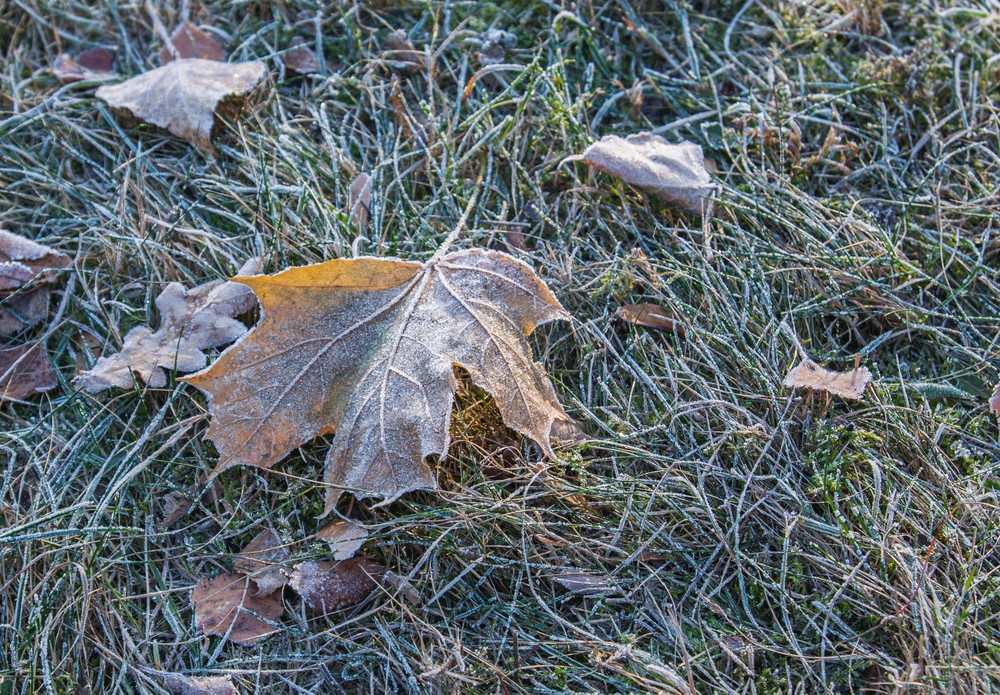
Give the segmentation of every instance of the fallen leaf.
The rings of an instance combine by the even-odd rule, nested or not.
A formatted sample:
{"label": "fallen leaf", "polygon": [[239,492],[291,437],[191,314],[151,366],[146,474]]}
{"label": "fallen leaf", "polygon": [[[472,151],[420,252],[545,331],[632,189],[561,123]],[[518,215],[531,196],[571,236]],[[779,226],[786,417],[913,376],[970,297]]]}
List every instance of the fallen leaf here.
{"label": "fallen leaf", "polygon": [[327,612],[355,605],[366,599],[378,586],[378,581],[385,573],[385,568],[371,560],[363,557],[356,557],[338,562],[322,561],[309,561],[298,564],[294,568],[288,585],[300,595],[305,605],[316,612]]}
{"label": "fallen leaf", "polygon": [[171,491],[164,497],[164,506],[163,517],[160,523],[159,528],[163,530],[169,529],[181,519],[186,516],[193,506],[194,502],[191,498],[178,491]]}
{"label": "fallen leaf", "polygon": [[327,512],[334,507],[343,487],[353,489],[357,498],[380,496],[390,502],[409,490],[437,487],[425,457],[446,455],[449,444],[449,422],[457,384],[453,366],[464,367],[474,383],[496,398],[505,425],[535,440],[547,456],[554,457],[549,437],[554,421],[569,421],[542,367],[533,361],[527,337],[537,325],[570,317],[551,292],[526,264],[498,251],[470,250],[450,253],[425,264],[367,257],[289,269],[276,275],[237,279],[254,290],[263,308],[263,319],[243,340],[225,351],[209,369],[184,379],[209,394],[212,421],[207,434],[221,454],[217,472],[238,464],[269,468],[295,448],[317,436],[336,432],[326,463]]}
{"label": "fallen leaf", "polygon": [[404,30],[400,29],[392,32],[386,37],[385,46],[386,57],[389,67],[394,71],[403,75],[410,75],[424,68],[424,58],[422,53],[417,51]]}
{"label": "fallen leaf", "polygon": [[102,48],[94,48],[83,51],[75,56],[64,53],[59,55],[53,65],[52,70],[53,75],[61,82],[65,84],[81,81],[92,81],[107,80],[117,76],[113,70],[114,54],[109,50]]}
{"label": "fallen leaf", "polygon": [[[232,342],[247,332],[246,325],[233,318],[252,309],[256,303],[252,292],[246,286],[230,281],[212,281],[187,291],[180,283],[169,283],[154,302],[160,314],[160,326],[155,332],[144,326],[134,328],[124,337],[122,349],[117,353],[99,359],[90,370],[83,372],[74,379],[74,383],[90,393],[96,393],[111,387],[132,388],[134,370],[150,387],[161,388],[167,384],[166,370],[173,369],[183,372],[191,372],[205,367],[207,360],[204,350]],[[259,259],[250,259],[237,274],[253,273],[259,266]]]}
{"label": "fallen leaf", "polygon": [[13,292],[5,292],[0,288],[0,336],[12,336],[44,321],[48,315],[49,293],[48,288],[27,286],[35,276],[22,265],[10,263],[0,263],[0,287],[16,287],[19,283],[26,288]]}
{"label": "fallen leaf", "polygon": [[17,262],[27,267],[34,273],[42,273],[43,271],[68,267],[72,261],[65,255],[53,249],[16,234],[0,229],[0,263],[9,262]]}
{"label": "fallen leaf", "polygon": [[666,310],[658,305],[651,303],[642,303],[638,304],[627,304],[620,307],[616,313],[618,317],[632,324],[673,332],[682,337],[686,334],[686,328],[679,321]]}
{"label": "fallen leaf", "polygon": [[550,438],[560,445],[576,445],[584,443],[588,438],[585,432],[573,421],[569,419],[563,420],[558,419],[553,422],[550,432]]}
{"label": "fallen leaf", "polygon": [[41,343],[35,342],[8,348],[0,347],[0,401],[11,400],[23,400],[38,393],[50,390],[59,384],[47,352]]}
{"label": "fallen leaf", "polygon": [[351,558],[362,546],[368,536],[368,532],[361,526],[349,521],[339,520],[326,525],[317,533],[317,537],[327,543],[333,552],[335,560],[345,560]]}
{"label": "fallen leaf", "polygon": [[189,677],[178,674],[167,674],[164,678],[164,684],[171,692],[177,695],[238,695],[239,692],[233,684],[230,676]]}
{"label": "fallen leaf", "polygon": [[515,229],[510,229],[504,232],[504,238],[508,248],[513,248],[523,252],[528,252],[530,251],[523,233]]}
{"label": "fallen leaf", "polygon": [[870,372],[865,366],[848,372],[838,372],[825,369],[809,359],[805,359],[785,376],[784,385],[789,388],[801,388],[825,391],[833,395],[855,400],[861,399],[868,384],[873,378]]}
{"label": "fallen leaf", "polygon": [[[221,62],[224,58],[224,47],[211,35],[205,32],[189,22],[185,22],[176,28],[169,38],[170,45],[165,45],[158,55],[162,66],[176,59],[200,59]],[[171,51],[170,44],[175,50]]]}
{"label": "fallen leaf", "polygon": [[597,595],[617,591],[617,587],[613,583],[609,577],[593,575],[588,573],[566,570],[554,576],[553,580],[572,593],[584,595]]}
{"label": "fallen leaf", "polygon": [[225,63],[201,59],[183,59],[174,61],[115,85],[103,85],[95,94],[114,108],[125,110],[140,119],[166,129],[176,136],[186,140],[202,151],[213,152],[212,135],[220,105],[235,107],[243,103],[248,95],[262,83],[268,72],[263,62]]}
{"label": "fallen leaf", "polygon": [[665,552],[653,551],[647,549],[640,552],[636,559],[641,563],[657,566],[660,566],[666,563],[669,557]]}
{"label": "fallen leaf", "polygon": [[252,576],[257,585],[259,595],[266,595],[278,590],[288,582],[288,576],[281,564],[288,559],[290,553],[287,547],[274,530],[268,529],[258,534],[237,556],[234,562],[234,567]]}
{"label": "fallen leaf", "polygon": [[705,167],[702,149],[699,145],[685,141],[679,144],[670,144],[660,136],[649,133],[639,133],[623,138],[613,135],[606,136],[586,149],[581,158],[588,165],[653,193],[681,207],[694,212],[704,212],[707,208],[706,199],[711,198],[718,190]]}
{"label": "fallen leaf", "polygon": [[990,401],[991,410],[999,416],[1000,416],[1000,384],[998,384]]}
{"label": "fallen leaf", "polygon": [[397,124],[401,129],[403,134],[407,139],[414,138],[424,147],[435,137],[436,128],[435,124],[429,120],[422,109],[411,109],[401,88],[398,78],[394,78],[390,87],[389,102],[393,109]]}
{"label": "fallen leaf", "polygon": [[0,292],[10,292],[18,289],[25,285],[35,277],[35,273],[29,268],[23,264],[18,262],[5,262],[0,264]]}
{"label": "fallen leaf", "polygon": [[407,603],[413,606],[422,605],[423,601],[419,593],[412,584],[406,577],[391,571],[386,571],[381,578],[380,583],[383,587],[391,589]]}
{"label": "fallen leaf", "polygon": [[242,574],[223,574],[198,583],[192,594],[196,625],[205,633],[219,635],[228,635],[232,641],[243,644],[250,644],[278,630],[271,624],[283,614],[281,592],[259,595],[254,580]]}
{"label": "fallen leaf", "polygon": [[485,66],[503,63],[506,59],[506,52],[515,47],[517,42],[517,37],[509,32],[494,28],[490,28],[481,34],[478,40],[480,47],[480,63]]}
{"label": "fallen leaf", "polygon": [[350,222],[360,229],[366,229],[370,221],[370,212],[372,193],[372,180],[369,174],[362,172],[350,184]]}
{"label": "fallen leaf", "polygon": [[316,53],[311,49],[301,37],[296,37],[292,39],[289,48],[281,56],[282,60],[287,68],[293,72],[303,75],[320,72],[321,67]]}
{"label": "fallen leaf", "polygon": [[71,259],[58,251],[7,231],[0,229],[0,336],[10,336],[41,323],[48,315],[48,290],[44,285],[50,283],[55,276],[49,271],[67,267],[71,264]]}

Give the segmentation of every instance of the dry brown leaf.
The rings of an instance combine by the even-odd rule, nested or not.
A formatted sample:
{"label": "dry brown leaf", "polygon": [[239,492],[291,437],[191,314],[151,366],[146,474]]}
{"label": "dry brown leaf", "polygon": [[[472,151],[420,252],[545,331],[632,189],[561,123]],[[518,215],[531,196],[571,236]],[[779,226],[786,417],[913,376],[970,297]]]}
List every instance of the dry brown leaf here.
{"label": "dry brown leaf", "polygon": [[289,586],[299,594],[306,606],[316,612],[327,612],[352,606],[366,599],[378,587],[380,578],[385,574],[385,568],[371,560],[363,557],[356,557],[338,562],[322,561],[309,561],[298,564],[293,569]]}
{"label": "dry brown leaf", "polygon": [[[47,287],[28,287],[15,293],[0,291],[0,336],[12,336],[44,321],[48,315],[49,293]],[[0,287],[13,285],[20,281],[30,282],[34,274],[29,272],[24,272],[24,267],[19,264],[0,263]]]}
{"label": "dry brown leaf", "polygon": [[449,421],[457,383],[453,365],[464,367],[475,384],[494,396],[506,425],[536,441],[547,456],[554,456],[549,437],[555,421],[569,421],[542,367],[533,361],[527,337],[537,325],[570,317],[529,266],[499,251],[467,250],[433,258],[427,264],[366,257],[289,269],[276,275],[239,279],[255,291],[263,308],[263,319],[246,337],[224,352],[210,368],[185,379],[209,394],[212,422],[207,434],[221,454],[217,472],[238,464],[269,468],[295,448],[317,436],[336,432],[326,463],[327,512],[334,506],[343,488],[353,489],[357,497],[381,496],[390,501],[411,490],[437,487],[424,458],[446,455],[449,444]]}
{"label": "dry brown leaf", "polygon": [[74,57],[65,53],[58,56],[52,67],[52,73],[59,81],[65,84],[81,81],[101,81],[111,79],[117,75],[113,70],[114,54],[109,50],[102,48],[93,48],[81,52]]}
{"label": "dry brown leaf", "polygon": [[511,33],[497,28],[491,28],[480,34],[478,41],[480,46],[479,61],[483,66],[500,64],[507,60],[507,52],[515,47],[517,43],[517,36]]}
{"label": "dry brown leaf", "polygon": [[345,560],[351,558],[362,546],[368,536],[368,532],[361,526],[350,521],[338,520],[325,526],[317,533],[317,537],[327,543],[332,551],[335,560]]}
{"label": "dry brown leaf", "polygon": [[38,393],[50,390],[59,384],[47,352],[40,342],[32,343],[6,348],[0,346],[0,401],[11,400],[23,400]]}
{"label": "dry brown leaf", "polygon": [[234,567],[252,576],[257,585],[259,595],[269,594],[283,587],[288,582],[288,577],[282,565],[288,558],[291,553],[274,530],[266,529],[253,538],[236,558],[234,562]]}
{"label": "dry brown leaf", "polygon": [[707,209],[708,201],[718,190],[705,167],[702,149],[699,145],[685,141],[675,145],[652,133],[638,133],[623,138],[613,135],[606,136],[586,149],[581,158],[588,165],[653,193],[681,207],[694,212],[703,212]]}
{"label": "dry brown leaf", "polygon": [[0,336],[10,336],[43,322],[48,314],[48,289],[44,286],[51,282],[54,276],[50,271],[67,267],[71,264],[71,259],[58,251],[7,231],[0,229]]}
{"label": "dry brown leaf", "polygon": [[609,593],[617,590],[610,577],[595,575],[576,571],[566,570],[552,577],[554,581],[558,583],[570,592],[583,595],[596,595]]}
{"label": "dry brown leaf", "polygon": [[388,569],[380,579],[380,585],[386,589],[390,589],[407,603],[413,606],[418,606],[423,604],[423,600],[420,594],[407,578]]}
{"label": "dry brown leaf", "polygon": [[280,591],[260,596],[254,580],[242,574],[224,574],[201,582],[195,587],[192,595],[196,624],[203,631],[209,634],[228,635],[232,641],[243,644],[250,644],[278,630],[271,624],[283,614],[283,605]]}
{"label": "dry brown leaf", "polygon": [[673,332],[682,337],[686,334],[686,328],[672,314],[662,307],[653,303],[640,303],[638,304],[627,304],[620,307],[616,313],[618,317],[632,324]]}
{"label": "dry brown leaf", "polygon": [[169,38],[174,50],[165,45],[159,54],[160,64],[164,65],[176,59],[200,59],[221,62],[224,58],[224,47],[211,35],[205,32],[189,22],[185,22],[176,28]]}
{"label": "dry brown leaf", "polygon": [[164,684],[171,692],[177,695],[238,695],[239,692],[229,676],[189,677],[178,674],[167,674],[164,678]]}
{"label": "dry brown leaf", "polygon": [[170,492],[165,496],[164,501],[163,517],[159,526],[159,530],[165,530],[170,528],[185,516],[186,516],[193,506],[194,502],[191,498],[180,492],[175,490]]}
{"label": "dry brown leaf", "polygon": [[370,213],[372,193],[372,180],[369,174],[362,172],[350,184],[350,222],[362,230],[368,227],[370,220]]}
{"label": "dry brown leaf", "polygon": [[[160,326],[155,332],[144,326],[134,328],[124,337],[122,349],[117,353],[99,359],[90,370],[83,372],[74,379],[74,383],[90,393],[96,393],[111,387],[132,388],[134,370],[150,387],[161,388],[167,384],[166,370],[173,369],[182,372],[191,372],[205,367],[207,360],[204,350],[232,342],[247,333],[246,326],[234,318],[252,309],[256,303],[252,292],[240,283],[220,280],[207,283],[186,291],[180,283],[170,283],[157,298],[155,303],[160,315]],[[259,266],[259,259],[250,259],[238,274],[253,273]]]}
{"label": "dry brown leaf", "polygon": [[400,29],[392,32],[386,37],[385,46],[387,63],[392,70],[403,75],[410,75],[424,68],[424,58],[423,53],[417,51],[404,30]]}
{"label": "dry brown leaf", "polygon": [[140,119],[165,129],[205,152],[214,152],[211,140],[219,105],[237,106],[264,81],[267,74],[266,66],[261,62],[227,63],[201,59],[183,59],[174,61],[115,85],[103,85],[95,94],[114,108],[124,110]]}
{"label": "dry brown leaf", "polygon": [[321,67],[316,53],[311,49],[301,37],[296,37],[292,39],[289,48],[281,56],[282,60],[287,68],[293,72],[303,75],[320,72]]}
{"label": "dry brown leaf", "polygon": [[0,229],[0,263],[11,262],[17,262],[27,267],[35,274],[48,270],[63,268],[71,265],[71,260],[65,255],[51,248],[10,232]]}
{"label": "dry brown leaf", "polygon": [[991,410],[999,416],[1000,416],[1000,384],[998,384],[990,401]]}
{"label": "dry brown leaf", "polygon": [[819,390],[848,399],[858,400],[862,398],[866,387],[873,377],[870,372],[865,366],[848,372],[838,372],[825,369],[809,359],[804,359],[801,363],[791,370],[785,377],[784,385],[789,388],[803,388],[813,390]]}
{"label": "dry brown leaf", "polygon": [[504,232],[504,238],[507,245],[508,249],[512,248],[524,252],[529,252],[531,250],[527,244],[525,236],[522,232],[516,229],[510,229]]}

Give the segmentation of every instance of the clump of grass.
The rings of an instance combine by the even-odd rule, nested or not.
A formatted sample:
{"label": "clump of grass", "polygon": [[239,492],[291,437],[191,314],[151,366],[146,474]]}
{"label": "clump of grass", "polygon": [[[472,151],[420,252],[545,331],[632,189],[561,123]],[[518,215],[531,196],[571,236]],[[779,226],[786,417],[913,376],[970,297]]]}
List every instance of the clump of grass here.
{"label": "clump of grass", "polygon": [[[1000,16],[973,2],[615,3],[562,11],[543,4],[338,5],[319,3],[166,3],[156,9],[168,26],[186,14],[228,31],[232,58],[269,60],[277,75],[269,102],[229,129],[212,159],[150,128],[124,129],[84,85],[60,86],[44,71],[58,53],[98,45],[117,47],[119,71],[129,76],[150,68],[159,42],[144,6],[18,1],[0,10],[0,225],[72,254],[75,269],[55,295],[66,307],[48,345],[65,383],[35,403],[0,406],[0,692],[164,692],[155,672],[229,673],[246,690],[590,692],[612,690],[766,692],[996,690],[1000,665],[993,633],[1000,609],[996,583],[998,436],[984,399],[998,379],[997,117],[994,104]],[[233,470],[175,528],[158,527],[165,495],[190,489],[214,464],[203,400],[183,384],[87,397],[68,384],[75,371],[118,346],[130,327],[154,320],[153,298],[170,280],[195,284],[233,273],[249,255],[262,254],[270,270],[358,253],[427,258],[463,210],[481,170],[484,183],[465,244],[509,250],[534,265],[574,316],[574,326],[546,326],[535,342],[565,404],[592,440],[551,460],[503,427],[485,395],[464,384],[453,425],[453,453],[437,465],[441,491],[412,494],[384,508],[345,500],[343,510],[374,529],[365,550],[409,581],[421,601],[382,592],[354,610],[317,618],[289,599],[283,630],[254,649],[196,632],[188,592],[199,578],[230,567],[233,554],[262,527],[276,527],[301,559],[324,554],[316,543],[325,442],[310,443],[271,472]],[[560,162],[601,135],[650,129],[700,143],[719,169],[723,192],[708,225],[606,177]],[[798,355],[778,326],[787,320],[813,357],[846,369],[859,354],[877,381],[859,405],[785,391],[780,381]],[[399,26],[433,58],[433,70],[397,76],[381,57],[381,41]],[[617,323],[618,305],[654,301],[685,320],[684,337]],[[277,55],[295,34],[323,48],[324,75],[299,79],[283,73]],[[518,43],[462,96],[481,65],[477,40],[488,27],[513,32]],[[348,188],[358,170],[373,174],[372,227],[358,230],[348,219]],[[565,571],[597,576],[608,590],[575,594],[553,579]],[[529,251],[506,238],[516,230]]]}

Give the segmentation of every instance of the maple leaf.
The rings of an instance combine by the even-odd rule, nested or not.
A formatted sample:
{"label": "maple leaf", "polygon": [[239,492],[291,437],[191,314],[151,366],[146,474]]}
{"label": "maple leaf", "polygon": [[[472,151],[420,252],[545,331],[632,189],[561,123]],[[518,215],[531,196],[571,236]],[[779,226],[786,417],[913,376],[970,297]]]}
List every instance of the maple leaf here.
{"label": "maple leaf", "polygon": [[173,60],[165,65],[115,85],[103,85],[95,94],[114,108],[128,111],[136,117],[160,127],[189,142],[202,151],[214,152],[211,140],[217,112],[221,104],[237,105],[263,82],[267,74],[266,66],[261,62],[227,63],[193,58]]}
{"label": "maple leaf", "polygon": [[317,436],[336,432],[326,461],[327,513],[335,504],[343,488],[354,489],[357,497],[381,496],[390,501],[411,490],[437,487],[424,458],[448,453],[450,415],[456,387],[454,365],[467,369],[474,383],[495,397],[505,424],[536,441],[547,456],[554,456],[549,437],[555,423],[570,423],[542,367],[533,361],[527,337],[537,325],[570,316],[527,264],[496,251],[468,250],[436,256],[426,263],[366,257],[289,269],[276,275],[237,279],[255,291],[263,309],[262,321],[246,337],[225,351],[209,369],[184,379],[209,394],[212,421],[207,434],[221,454],[216,472],[238,464],[269,468],[295,448]]}
{"label": "maple leaf", "polygon": [[687,141],[675,145],[652,133],[638,133],[623,138],[610,134],[588,147],[581,156],[569,159],[580,159],[592,167],[647,190],[681,207],[694,212],[705,212],[710,198],[719,190],[706,169],[702,148],[698,145]]}
{"label": "maple leaf", "polygon": [[[241,284],[225,281],[213,281],[188,290],[176,282],[168,284],[154,302],[160,314],[160,326],[155,332],[145,326],[133,328],[124,338],[122,349],[117,353],[99,359],[90,370],[84,371],[73,382],[90,393],[96,393],[111,387],[129,388],[133,386],[133,370],[154,389],[166,386],[166,369],[190,372],[204,368],[207,360],[204,350],[232,342],[247,332],[246,326],[234,317],[253,309],[255,302],[252,292]],[[259,266],[259,258],[249,260],[238,273],[245,274],[254,272]]]}

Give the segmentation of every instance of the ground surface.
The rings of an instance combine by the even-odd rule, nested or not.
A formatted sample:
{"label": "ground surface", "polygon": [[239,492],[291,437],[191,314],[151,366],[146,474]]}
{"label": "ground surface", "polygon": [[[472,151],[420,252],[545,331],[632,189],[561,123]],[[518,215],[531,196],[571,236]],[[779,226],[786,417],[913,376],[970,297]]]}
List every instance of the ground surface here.
{"label": "ground surface", "polygon": [[[671,692],[996,692],[1000,687],[997,473],[1000,462],[997,422],[985,405],[999,370],[1000,247],[998,243],[1000,8],[983,0],[806,0],[571,3],[338,4],[303,2],[82,3],[13,0],[0,4],[0,224],[74,257],[55,294],[48,344],[63,385],[35,402],[0,406],[0,692],[164,692],[157,671],[233,675],[242,692],[573,692],[645,690]],[[128,328],[158,320],[152,301],[168,280],[194,284],[231,274],[251,254],[263,254],[269,270],[358,253],[426,260],[460,216],[482,171],[482,192],[461,247],[504,248],[533,265],[574,317],[573,325],[548,325],[532,340],[564,403],[594,442],[547,462],[534,445],[502,427],[490,399],[465,386],[452,424],[452,454],[435,467],[442,491],[411,494],[382,509],[343,500],[340,510],[370,525],[365,552],[411,581],[419,602],[381,591],[356,609],[315,617],[290,596],[280,632],[253,648],[198,634],[188,600],[193,583],[232,566],[232,554],[262,529],[273,525],[300,559],[328,554],[315,540],[326,441],[311,443],[269,473],[237,469],[223,474],[219,500],[205,498],[174,528],[160,528],[167,493],[186,490],[214,465],[204,398],[186,384],[85,396],[68,383],[76,371],[118,348]],[[47,71],[59,52],[112,47],[125,76],[150,69],[162,45],[151,18],[151,6],[169,29],[183,14],[228,34],[228,58],[267,60],[275,86],[268,101],[221,135],[214,158],[154,129],[123,125],[82,85],[61,87]],[[650,130],[703,145],[723,190],[709,224],[566,158],[605,134]],[[815,359],[833,368],[870,367],[876,381],[861,403],[787,391],[781,379],[800,357],[783,320]],[[684,321],[684,336],[614,321],[619,305],[655,301]],[[433,68],[399,76],[384,61],[383,43],[391,30],[403,28]],[[373,226],[361,231],[347,218],[348,188],[358,170],[374,174]],[[293,77],[277,57],[295,35],[322,49],[322,75]],[[462,94],[483,61],[482,33],[491,27],[513,33],[515,45],[485,57],[500,63]],[[593,574],[598,591],[570,591],[552,578],[567,571]]]}

